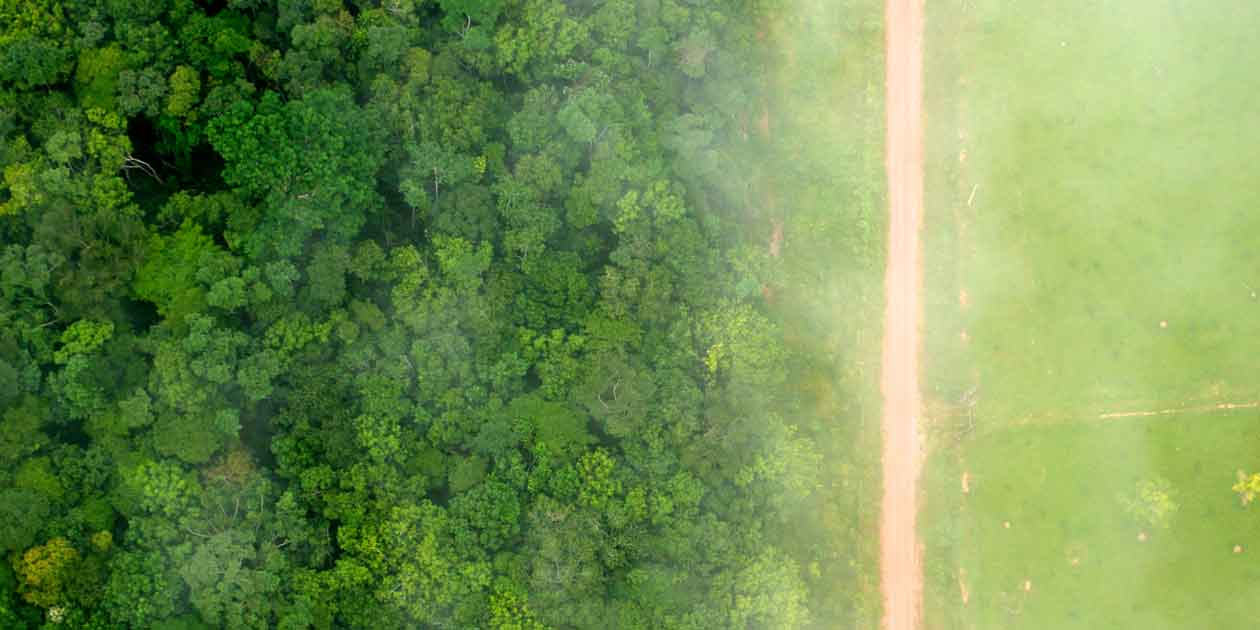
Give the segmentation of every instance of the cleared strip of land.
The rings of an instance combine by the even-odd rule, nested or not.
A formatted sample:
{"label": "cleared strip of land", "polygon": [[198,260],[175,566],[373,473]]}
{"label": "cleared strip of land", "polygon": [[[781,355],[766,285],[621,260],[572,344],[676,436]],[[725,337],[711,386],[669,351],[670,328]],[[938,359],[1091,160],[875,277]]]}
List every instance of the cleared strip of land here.
{"label": "cleared strip of land", "polygon": [[882,366],[883,422],[883,495],[881,513],[881,583],[884,617],[882,626],[888,630],[909,630],[919,627],[922,604],[922,556],[916,533],[917,490],[922,451],[917,419],[920,413],[919,366],[922,273],[920,239],[923,205],[922,43],[922,6],[920,0],[888,0],[886,7],[887,169],[890,219],[886,282],[886,307]]}

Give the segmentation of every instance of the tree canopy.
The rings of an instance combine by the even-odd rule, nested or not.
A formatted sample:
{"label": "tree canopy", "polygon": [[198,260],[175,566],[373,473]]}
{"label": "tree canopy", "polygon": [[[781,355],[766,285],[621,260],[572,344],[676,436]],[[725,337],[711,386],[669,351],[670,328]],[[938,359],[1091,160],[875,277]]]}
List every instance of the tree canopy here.
{"label": "tree canopy", "polygon": [[790,379],[817,358],[818,349],[789,343],[780,313],[758,288],[775,264],[731,172],[749,172],[756,153],[739,121],[751,119],[766,58],[755,37],[776,2],[765,0],[226,0],[0,0],[0,554],[0,626],[7,628],[553,628],[832,628],[854,615],[857,597],[831,602],[817,563],[844,563],[811,540],[786,541],[819,499],[823,420],[808,413]]}

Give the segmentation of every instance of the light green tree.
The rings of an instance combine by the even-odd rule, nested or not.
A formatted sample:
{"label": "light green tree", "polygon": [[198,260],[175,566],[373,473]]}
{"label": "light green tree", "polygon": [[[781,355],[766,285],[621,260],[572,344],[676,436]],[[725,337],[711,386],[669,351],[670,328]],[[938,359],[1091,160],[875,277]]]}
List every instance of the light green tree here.
{"label": "light green tree", "polygon": [[1138,481],[1133,494],[1121,496],[1120,500],[1126,511],[1143,525],[1164,529],[1168,528],[1179,507],[1175,499],[1175,494],[1169,481],[1159,476]]}
{"label": "light green tree", "polygon": [[1243,506],[1249,505],[1260,493],[1260,473],[1254,473],[1248,474],[1241,469],[1236,472],[1238,480],[1231,489],[1239,495],[1240,501]]}

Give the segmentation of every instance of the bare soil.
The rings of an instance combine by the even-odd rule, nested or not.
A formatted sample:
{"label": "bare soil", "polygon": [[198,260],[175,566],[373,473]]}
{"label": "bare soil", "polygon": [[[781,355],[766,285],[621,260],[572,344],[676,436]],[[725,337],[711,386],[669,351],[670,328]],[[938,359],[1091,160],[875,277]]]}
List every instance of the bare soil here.
{"label": "bare soil", "polygon": [[880,536],[881,586],[884,630],[914,630],[920,626],[922,605],[922,549],[917,537],[916,522],[918,483],[922,461],[922,445],[917,421],[921,410],[919,374],[922,266],[920,241],[923,205],[922,42],[923,0],[886,0],[886,164],[890,215],[886,286],[886,305],[881,384],[884,405],[882,423],[883,443],[882,466],[884,489],[881,511]]}

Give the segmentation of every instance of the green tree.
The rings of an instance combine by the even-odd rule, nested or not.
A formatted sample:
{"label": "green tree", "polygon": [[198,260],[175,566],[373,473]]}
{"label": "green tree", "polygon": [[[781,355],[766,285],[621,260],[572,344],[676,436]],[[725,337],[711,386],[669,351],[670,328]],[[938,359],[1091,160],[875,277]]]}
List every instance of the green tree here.
{"label": "green tree", "polygon": [[0,549],[7,551],[18,551],[28,548],[35,542],[37,534],[45,524],[51,510],[50,500],[44,495],[30,489],[14,488],[0,489]]}
{"label": "green tree", "polygon": [[1245,506],[1251,503],[1260,492],[1260,473],[1253,473],[1249,475],[1240,469],[1237,473],[1237,481],[1231,489],[1239,495],[1241,504]]}
{"label": "green tree", "polygon": [[190,601],[205,622],[220,627],[243,628],[269,628],[276,594],[280,587],[280,577],[276,573],[284,570],[284,562],[278,557],[260,560],[251,540],[235,530],[228,530],[210,536],[194,544],[192,552],[177,571],[188,587]]}
{"label": "green tree", "polygon": [[92,107],[109,110],[118,107],[115,98],[118,91],[119,73],[127,67],[123,52],[117,45],[104,48],[83,50],[79,55],[75,72],[75,81],[80,103],[85,107]]}
{"label": "green tree", "polygon": [[183,586],[177,579],[172,579],[171,571],[161,553],[156,551],[142,552],[130,552],[124,551],[111,556],[108,566],[109,577],[104,587],[101,610],[114,624],[124,627],[154,627],[158,621],[170,617],[175,611],[183,595]]}
{"label": "green tree", "polygon": [[73,65],[72,27],[62,3],[57,0],[42,0],[26,1],[8,0],[0,4],[0,52],[0,81],[11,83],[22,89],[27,89],[54,84],[69,72]]}
{"label": "green tree", "polygon": [[308,237],[317,231],[342,244],[355,236],[370,216],[379,210],[381,202],[373,181],[383,159],[379,127],[354,103],[348,89],[315,90],[300,100],[283,102],[275,92],[267,92],[257,105],[242,101],[209,123],[208,132],[211,143],[225,159],[224,179],[249,198],[262,202],[265,211],[256,226],[243,239],[245,249],[252,257],[270,253],[291,258],[302,251]]}
{"label": "green tree", "polygon": [[178,66],[169,79],[170,94],[165,109],[166,114],[177,117],[186,117],[190,115],[200,100],[201,84],[198,72],[194,69],[187,66]]}
{"label": "green tree", "polygon": [[155,234],[151,237],[145,263],[138,271],[133,286],[137,297],[153,303],[161,315],[174,322],[179,322],[187,316],[203,312],[206,307],[206,290],[210,284],[236,272],[239,268],[240,262],[216,245],[211,237],[205,234],[197,224],[186,220],[174,234],[165,236]]}
{"label": "green tree", "polygon": [[1126,512],[1142,525],[1164,529],[1168,528],[1179,507],[1174,491],[1169,480],[1159,477],[1137,481],[1134,493],[1120,498]]}
{"label": "green tree", "polygon": [[20,560],[15,561],[15,570],[21,582],[21,595],[28,603],[44,608],[50,608],[64,602],[66,597],[67,584],[80,558],[78,551],[64,538],[57,537],[50,540],[45,544],[28,550],[21,555]]}

